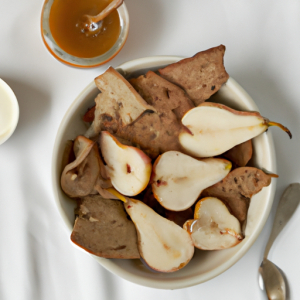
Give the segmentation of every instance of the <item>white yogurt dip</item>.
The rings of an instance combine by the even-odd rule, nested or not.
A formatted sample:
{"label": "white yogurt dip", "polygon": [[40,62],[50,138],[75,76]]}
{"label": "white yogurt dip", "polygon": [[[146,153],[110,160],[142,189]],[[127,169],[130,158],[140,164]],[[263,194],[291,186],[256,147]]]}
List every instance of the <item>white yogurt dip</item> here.
{"label": "white yogurt dip", "polygon": [[13,133],[17,125],[19,117],[19,108],[17,100],[15,95],[9,86],[0,78],[0,145],[4,143]]}

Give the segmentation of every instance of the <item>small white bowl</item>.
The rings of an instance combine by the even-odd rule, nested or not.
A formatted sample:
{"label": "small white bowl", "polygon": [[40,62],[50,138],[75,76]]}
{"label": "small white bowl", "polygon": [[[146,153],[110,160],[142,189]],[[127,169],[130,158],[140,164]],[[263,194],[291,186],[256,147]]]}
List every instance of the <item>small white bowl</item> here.
{"label": "small white bowl", "polygon": [[[127,280],[143,286],[164,289],[177,289],[195,285],[209,280],[225,271],[233,265],[247,252],[259,235],[268,217],[273,201],[277,179],[272,179],[272,183],[252,198],[249,209],[246,230],[246,237],[239,245],[229,249],[217,251],[203,251],[196,249],[195,255],[189,264],[179,271],[172,273],[155,273],[146,268],[140,260],[107,259],[93,256],[101,265],[111,272]],[[57,205],[70,235],[73,228],[75,201],[68,198],[61,189],[60,182],[62,156],[66,141],[84,133],[87,128],[81,120],[87,109],[93,105],[94,99],[99,92],[92,81],[75,100],[66,113],[59,128],[54,147],[52,163],[52,178],[54,194]],[[258,111],[257,106],[251,98],[235,80],[230,77],[226,84],[209,100],[220,102],[233,108],[251,111]],[[127,78],[144,74],[149,70],[156,70],[166,65],[182,59],[182,57],[172,56],[158,56],[138,59],[126,62],[116,69]],[[253,140],[254,149],[253,164],[258,167],[276,173],[276,165],[273,141],[269,130]]]}
{"label": "small white bowl", "polygon": [[19,107],[17,99],[14,93],[7,83],[0,79],[0,145],[9,139],[15,130],[18,123],[19,117]]}

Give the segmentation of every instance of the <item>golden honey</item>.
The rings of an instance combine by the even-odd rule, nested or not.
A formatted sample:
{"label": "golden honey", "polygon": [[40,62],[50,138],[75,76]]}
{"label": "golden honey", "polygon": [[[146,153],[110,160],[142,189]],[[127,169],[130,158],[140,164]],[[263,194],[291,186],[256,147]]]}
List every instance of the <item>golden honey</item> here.
{"label": "golden honey", "polygon": [[85,14],[94,16],[98,14],[113,0],[54,0],[51,8],[49,20],[50,30],[52,35],[58,46],[66,52],[74,56],[82,58],[92,58],[103,54],[113,47],[119,36],[120,32],[120,21],[118,13],[116,10],[107,16],[103,21],[102,26],[100,31],[89,35],[83,31],[81,26],[82,18]]}

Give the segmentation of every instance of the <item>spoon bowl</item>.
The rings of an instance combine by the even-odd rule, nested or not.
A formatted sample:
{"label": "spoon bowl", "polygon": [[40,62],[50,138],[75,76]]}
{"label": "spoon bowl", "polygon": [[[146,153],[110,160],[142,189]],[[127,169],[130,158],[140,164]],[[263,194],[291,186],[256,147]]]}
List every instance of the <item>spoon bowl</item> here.
{"label": "spoon bowl", "polygon": [[259,268],[259,279],[260,287],[262,290],[266,290],[268,298],[272,300],[282,300],[286,299],[286,284],[284,279],[281,273],[276,265],[267,259],[265,258],[262,262]]}
{"label": "spoon bowl", "polygon": [[278,205],[275,217],[271,234],[264,253],[264,258],[259,268],[259,284],[262,290],[265,290],[269,300],[286,300],[286,283],[284,278],[277,266],[267,259],[270,250],[276,238],[287,223],[293,214],[299,204],[300,200],[300,183],[293,183],[287,187],[282,196]]}
{"label": "spoon bowl", "polygon": [[116,10],[118,7],[122,5],[123,1],[124,0],[113,0],[106,8],[97,15],[96,16],[86,15],[83,16],[83,22],[81,23],[82,31],[86,33],[88,35],[93,35],[97,33],[101,30],[103,22],[102,21],[105,17],[109,15],[112,11]]}

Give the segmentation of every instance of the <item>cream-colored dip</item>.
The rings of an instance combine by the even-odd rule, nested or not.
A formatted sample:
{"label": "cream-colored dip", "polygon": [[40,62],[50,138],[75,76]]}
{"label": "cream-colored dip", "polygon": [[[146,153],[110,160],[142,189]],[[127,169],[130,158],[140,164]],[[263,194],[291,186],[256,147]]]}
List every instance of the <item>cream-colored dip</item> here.
{"label": "cream-colored dip", "polygon": [[0,144],[4,143],[11,135],[13,132],[17,124],[19,116],[19,109],[16,97],[10,88],[4,81],[0,79]]}

